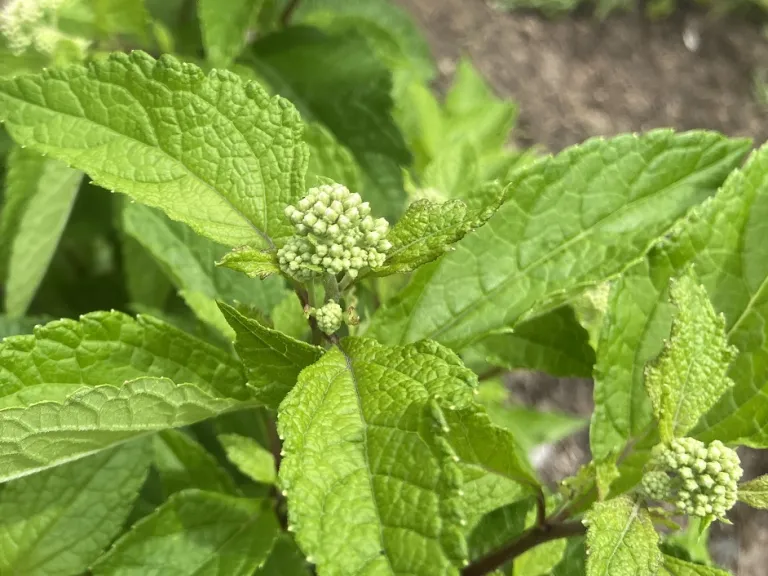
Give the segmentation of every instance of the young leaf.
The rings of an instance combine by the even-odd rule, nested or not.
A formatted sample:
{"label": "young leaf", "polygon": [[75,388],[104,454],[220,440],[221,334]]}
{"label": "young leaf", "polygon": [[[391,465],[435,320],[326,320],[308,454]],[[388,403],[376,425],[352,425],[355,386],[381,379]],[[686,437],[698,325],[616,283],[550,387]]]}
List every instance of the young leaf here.
{"label": "young leaf", "polygon": [[728,340],[741,351],[731,365],[728,376],[736,383],[702,419],[693,432],[702,441],[718,439],[726,443],[739,443],[757,447],[768,447],[768,410],[764,399],[768,389],[768,341],[766,328],[768,315],[764,297],[768,284],[767,256],[762,215],[768,213],[768,145],[753,154],[743,168],[733,173],[715,198],[693,212],[688,220],[681,225],[671,251],[676,261],[694,261],[697,274],[706,288],[716,310],[725,315]]}
{"label": "young leaf", "polygon": [[592,369],[595,362],[595,352],[589,344],[589,335],[576,319],[572,308],[565,306],[521,324],[511,332],[491,335],[480,341],[465,352],[473,357],[479,357],[489,364],[511,370],[522,369],[541,371],[554,376],[589,378],[592,374]]}
{"label": "young leaf", "polygon": [[198,4],[198,15],[202,30],[202,34],[206,55],[213,66],[226,69],[239,55],[246,43],[246,35],[250,24],[255,14],[260,10],[265,0],[200,0]]}
{"label": "young leaf", "polygon": [[89,37],[112,38],[118,35],[130,34],[146,41],[149,16],[143,0],[90,0],[77,2],[64,2],[58,10],[57,15],[61,24],[65,27],[71,23],[78,29],[83,36]]}
{"label": "young leaf", "polygon": [[158,61],[139,51],[128,54],[117,53],[87,65],[45,71],[39,75],[0,80],[0,119],[17,142],[82,169],[100,186],[128,194],[140,202],[163,209],[172,219],[186,222],[197,232],[228,246],[249,245],[269,247],[294,233],[282,215],[284,206],[305,194],[303,178],[307,163],[307,150],[301,139],[302,125],[297,111],[283,98],[271,98],[254,82],[244,83],[237,75],[216,69],[206,76],[199,68],[164,55]]}
{"label": "young leaf", "polygon": [[245,246],[234,249],[223,256],[215,265],[238,271],[252,278],[258,278],[263,279],[273,274],[279,274],[280,270],[273,253],[251,247]]}
{"label": "young leaf", "polygon": [[540,484],[511,432],[493,424],[485,413],[473,406],[469,408],[445,411],[445,420],[449,428],[446,437],[458,459],[458,464],[463,476],[463,494],[462,501],[469,516],[468,523],[471,527],[483,515],[495,509],[519,500],[530,492],[531,488]]}
{"label": "young leaf", "polygon": [[768,509],[768,475],[764,475],[747,482],[740,484],[738,488],[738,500],[754,508],[763,509]]}
{"label": "young leaf", "polygon": [[[70,214],[83,174],[55,160],[48,159],[28,150],[14,148],[9,157],[6,190],[6,204],[0,224],[0,245],[4,246],[0,260],[7,256],[7,271],[5,301],[5,309],[9,315],[17,317],[25,314],[48,268]],[[0,262],[0,272],[5,266]]]}
{"label": "young leaf", "polygon": [[294,541],[289,534],[281,533],[275,541],[269,556],[263,566],[257,570],[254,576],[312,576],[309,568],[303,555]]}
{"label": "young leaf", "polygon": [[189,490],[175,494],[151,515],[141,520],[116,542],[112,548],[92,567],[94,576],[124,576],[166,572],[172,561],[174,576],[250,576],[266,559],[279,532],[279,526],[268,501],[251,500],[196,490]]}
{"label": "young leaf", "polygon": [[23,574],[31,576],[63,576],[83,573],[121,530],[145,479],[150,462],[150,450],[147,442],[137,441],[113,449],[63,466],[11,482],[0,493],[0,571],[4,574]]}
{"label": "young leaf", "polygon": [[234,463],[240,471],[258,483],[271,484],[276,484],[276,470],[274,456],[254,440],[244,436],[233,434],[226,434],[218,437],[223,446],[230,461]]}
{"label": "young leaf", "polygon": [[587,576],[656,576],[662,564],[662,555],[658,547],[659,538],[646,509],[625,495],[611,500],[595,503],[585,517],[584,523],[587,527]]}
{"label": "young leaf", "polygon": [[154,456],[154,466],[159,475],[163,490],[166,496],[191,488],[238,496],[239,492],[233,480],[210,453],[201,445],[184,432],[173,430],[166,430],[153,436]]}
{"label": "young leaf", "polygon": [[298,340],[303,340],[310,330],[308,323],[299,300],[294,293],[288,293],[286,297],[277,304],[271,313],[271,318],[275,329],[280,332]]}
{"label": "young leaf", "polygon": [[81,317],[79,321],[59,320],[36,328],[34,335],[7,338],[0,345],[0,407],[31,403],[36,400],[62,399],[78,388],[104,384],[119,385],[128,380],[144,376],[169,378],[175,381],[192,383],[211,394],[246,400],[252,396],[245,384],[245,376],[239,362],[225,352],[151,317],[141,315],[134,319],[119,312],[94,312]]}
{"label": "young leaf", "polygon": [[264,38],[253,45],[251,52],[253,66],[272,86],[276,92],[290,99],[307,122],[321,122],[332,131],[340,143],[351,151],[365,176],[364,193],[376,212],[389,217],[396,216],[403,198],[401,166],[411,162],[408,149],[390,115],[392,106],[390,73],[371,50],[365,38],[356,31],[346,31],[342,34],[327,35],[311,28],[293,27]]}
{"label": "young leaf", "polygon": [[[593,139],[510,175],[510,197],[484,226],[458,243],[456,251],[444,256],[428,273],[416,274],[409,285],[393,303],[376,313],[370,332],[382,342],[402,343],[430,337],[459,349],[489,333],[544,312],[586,286],[603,282],[626,269],[630,263],[643,256],[688,208],[710,195],[742,158],[749,144],[743,140],[730,140],[710,132],[675,133],[668,130],[655,130],[640,136],[626,135],[607,140]],[[555,214],[562,225],[550,225]]]}
{"label": "young leaf", "polygon": [[664,569],[668,572],[670,576],[731,576],[729,572],[713,567],[685,561],[668,555],[664,555]]}
{"label": "young leaf", "polygon": [[457,67],[452,86],[445,98],[446,126],[443,146],[461,141],[471,143],[479,153],[495,152],[506,143],[517,116],[517,107],[514,102],[500,99],[495,95],[482,76],[474,67],[468,58],[462,58]]}
{"label": "young leaf", "polygon": [[384,265],[376,270],[376,275],[386,275],[410,271],[437,258],[451,249],[451,245],[484,224],[492,215],[502,197],[501,187],[494,183],[489,185],[493,187],[497,201],[477,212],[469,210],[462,200],[454,200],[439,204],[424,200],[420,200],[410,205],[402,217],[393,228],[387,238],[392,244]]}
{"label": "young leaf", "polygon": [[386,0],[367,0],[363,2],[351,2],[344,0],[305,0],[300,3],[292,19],[293,23],[314,26],[330,32],[348,33],[353,32],[362,33],[368,40],[379,58],[391,68],[402,68],[426,81],[432,80],[436,72],[428,43],[411,17],[404,9]]}
{"label": "young leaf", "polygon": [[201,320],[218,329],[230,337],[234,337],[214,302],[217,298],[252,305],[264,312],[268,311],[283,298],[286,292],[281,279],[276,277],[259,282],[255,282],[232,270],[216,266],[216,261],[228,257],[226,248],[196,234],[184,224],[173,222],[156,210],[136,204],[127,204],[123,212],[123,230],[144,246],[164,269],[187,303]]}
{"label": "young leaf", "polygon": [[668,298],[669,279],[673,272],[672,266],[662,253],[653,250],[647,258],[630,269],[618,279],[610,294],[608,307],[598,345],[594,377],[594,397],[595,405],[590,428],[590,447],[595,461],[603,462],[611,457],[617,458],[630,438],[636,438],[646,433],[653,424],[652,408],[644,384],[646,364],[661,353],[664,340],[669,335],[673,310]]}
{"label": "young leaf", "polygon": [[263,325],[251,318],[247,318],[232,307],[220,302],[219,306],[227,321],[234,330],[237,336],[235,347],[245,366],[248,376],[248,384],[257,398],[267,406],[276,409],[285,396],[294,386],[301,370],[319,360],[323,353],[323,349],[295,339]]}
{"label": "young leaf", "polygon": [[672,325],[670,339],[661,355],[646,371],[645,384],[658,422],[662,442],[684,436],[733,384],[726,374],[729,364],[737,352],[736,348],[727,344],[725,333],[725,317],[715,312],[704,287],[700,283],[690,268],[670,285],[670,301],[678,307]]}
{"label": "young leaf", "polygon": [[143,378],[127,382],[120,387],[110,386],[80,387],[60,401],[42,401],[34,404],[0,410],[0,482],[20,477],[74,460],[150,432],[188,425],[230,410],[248,406],[246,402],[212,396],[191,384],[176,384],[165,378]]}
{"label": "young leaf", "polygon": [[372,340],[347,338],[302,372],[297,383],[279,407],[279,431],[284,440],[285,455],[280,468],[280,482],[287,495],[290,523],[294,526],[299,544],[322,574],[351,574],[363,571],[380,574],[456,574],[466,555],[459,504],[460,478],[453,455],[442,436],[446,423],[436,401],[459,409],[471,405],[474,377],[451,352],[428,340],[405,347],[386,348]]}
{"label": "young leaf", "polygon": [[514,573],[527,576],[551,576],[553,568],[562,561],[567,548],[567,541],[564,539],[557,539],[537,546],[525,552],[515,559],[514,564]]}

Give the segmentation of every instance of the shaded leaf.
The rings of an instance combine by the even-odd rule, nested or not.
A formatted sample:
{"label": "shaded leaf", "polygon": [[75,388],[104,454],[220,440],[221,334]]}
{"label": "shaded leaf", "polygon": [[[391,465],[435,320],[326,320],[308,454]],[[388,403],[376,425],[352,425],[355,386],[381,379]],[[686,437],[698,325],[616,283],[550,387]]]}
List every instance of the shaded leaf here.
{"label": "shaded leaf", "polygon": [[203,41],[208,60],[215,66],[225,68],[235,60],[246,44],[246,33],[254,15],[263,5],[264,0],[200,0],[198,4],[198,16],[201,24]]}
{"label": "shaded leaf", "polygon": [[763,509],[768,509],[768,475],[764,475],[739,485],[738,490],[738,500],[754,508]]}
{"label": "shaded leaf", "polygon": [[108,575],[121,576],[167,572],[171,558],[174,576],[250,576],[266,559],[279,532],[279,527],[269,502],[252,500],[195,490],[189,490],[175,494],[151,515],[141,520],[116,542],[113,546],[92,568],[94,576]]}
{"label": "shaded leaf", "polygon": [[11,482],[0,493],[0,572],[7,574],[22,574],[30,576],[67,576],[84,572],[121,530],[145,479],[150,462],[151,453],[146,442],[139,440],[90,457]]}
{"label": "shaded leaf", "polygon": [[274,457],[271,453],[254,440],[244,436],[233,434],[226,434],[218,437],[223,446],[230,461],[235,464],[240,471],[256,482],[267,484],[275,484],[277,476]]}

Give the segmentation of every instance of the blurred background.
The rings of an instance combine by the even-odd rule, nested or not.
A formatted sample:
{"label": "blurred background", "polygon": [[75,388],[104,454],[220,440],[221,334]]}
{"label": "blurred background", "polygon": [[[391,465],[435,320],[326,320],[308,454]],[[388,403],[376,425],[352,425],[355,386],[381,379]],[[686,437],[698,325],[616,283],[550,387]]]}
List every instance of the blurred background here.
{"label": "blurred background", "polygon": [[[482,0],[396,0],[416,21],[429,42],[439,73],[433,84],[439,94],[447,90],[461,57],[468,57],[500,97],[516,102],[519,114],[510,140],[519,148],[537,148],[544,152],[556,152],[594,136],[604,136],[668,126],[679,130],[706,128],[730,135],[751,137],[757,147],[768,139],[768,3],[764,0],[720,0],[639,2],[635,0],[506,0],[488,3]],[[537,372],[515,371],[502,376],[516,403],[584,420],[554,420],[548,432],[580,430],[564,439],[537,446],[533,459],[546,479],[556,483],[589,461],[587,421],[592,411],[592,383],[590,379],[556,378]],[[708,549],[714,559],[740,576],[765,576],[768,572],[768,514],[739,504],[732,514],[733,526],[717,523],[712,530]],[[768,459],[748,450],[742,452],[746,478],[768,473]]]}

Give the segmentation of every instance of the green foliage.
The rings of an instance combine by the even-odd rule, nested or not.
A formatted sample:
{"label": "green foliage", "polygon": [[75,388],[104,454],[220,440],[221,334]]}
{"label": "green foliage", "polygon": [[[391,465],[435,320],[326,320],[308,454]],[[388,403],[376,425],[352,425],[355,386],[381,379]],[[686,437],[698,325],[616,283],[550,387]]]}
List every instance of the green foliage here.
{"label": "green foliage", "polygon": [[587,560],[587,576],[649,576],[657,574],[662,562],[662,555],[658,547],[658,537],[648,513],[639,503],[627,497],[621,497],[595,504],[585,518],[587,528],[587,546],[589,553]]}
{"label": "green foliage", "polygon": [[3,247],[0,256],[0,276],[6,276],[5,308],[8,314],[17,317],[25,314],[44,276],[68,218],[82,178],[82,173],[71,169],[59,162],[41,157],[33,152],[16,148],[9,154],[5,206],[0,223],[0,243]]}
{"label": "green foliage", "polygon": [[761,476],[750,481],[740,484],[738,488],[738,497],[739,501],[743,502],[755,508],[768,509],[768,476]]}
{"label": "green foliage", "polygon": [[704,288],[700,286],[694,274],[690,271],[674,281],[670,289],[670,297],[677,310],[672,326],[670,340],[657,360],[647,368],[645,383],[659,424],[661,439],[665,441],[684,436],[734,383],[725,376],[730,362],[737,352],[736,348],[727,344],[724,331],[725,319],[714,311]]}
{"label": "green foliage", "polygon": [[[511,145],[518,106],[495,92],[468,58],[462,58],[442,100],[431,89],[437,71],[425,40],[408,14],[387,0],[147,0],[8,0],[0,16],[0,164],[4,182],[0,209],[0,483],[0,572],[11,574],[341,576],[360,574],[569,576],[624,575],[718,576],[700,534],[738,500],[766,508],[765,477],[740,484],[739,445],[766,447],[768,352],[766,327],[768,147],[741,163],[751,143],[710,132],[661,130],[593,139],[549,157]],[[589,431],[593,460],[557,488],[539,480],[537,465],[550,446],[586,426],[585,415],[536,409],[517,403],[504,383],[504,370],[540,371],[556,377],[594,378],[595,408]],[[674,504],[689,528],[681,530],[657,504]],[[601,15],[623,3],[607,0],[594,4]]]}
{"label": "green foliage", "polygon": [[151,452],[147,441],[136,441],[112,449],[47,471],[10,482],[0,494],[0,571],[11,574],[48,575],[78,574],[86,570],[121,530],[148,470]]}
{"label": "green foliage", "polygon": [[93,575],[136,575],[136,566],[141,566],[140,571],[162,571],[170,558],[174,559],[174,573],[180,575],[231,576],[249,576],[266,560],[278,531],[277,520],[266,502],[235,497],[197,490],[187,490],[174,495],[151,515],[138,522],[131,530],[121,537],[93,567]]}

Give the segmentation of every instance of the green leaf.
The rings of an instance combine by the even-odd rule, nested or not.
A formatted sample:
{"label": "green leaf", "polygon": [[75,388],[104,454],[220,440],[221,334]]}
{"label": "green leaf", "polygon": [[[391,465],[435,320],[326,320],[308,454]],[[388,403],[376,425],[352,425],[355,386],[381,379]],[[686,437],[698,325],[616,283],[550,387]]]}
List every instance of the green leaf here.
{"label": "green leaf", "polygon": [[566,548],[562,558],[558,564],[553,568],[550,576],[583,576],[586,572],[586,554],[585,539],[582,537],[568,539]]}
{"label": "green leaf", "polygon": [[664,567],[671,576],[730,576],[730,573],[721,569],[685,561],[668,555],[664,555]]}
{"label": "green leaf", "polygon": [[[391,241],[392,247],[383,266],[374,272],[379,275],[408,272],[439,257],[446,252],[453,249],[451,245],[484,224],[498,206],[498,201],[492,205],[479,211],[471,211],[462,200],[454,200],[440,204],[424,200],[420,200],[411,204],[402,217],[393,228],[387,238]],[[501,188],[496,184],[489,184],[495,191],[495,196],[501,200]]]}
{"label": "green leaf", "polygon": [[4,273],[6,258],[7,264],[5,307],[8,314],[17,317],[24,315],[32,301],[51,261],[70,214],[83,174],[61,163],[17,147],[12,150],[8,160],[8,173],[6,179],[5,203],[0,224],[0,242],[7,247],[0,256],[0,273]]}
{"label": "green leaf", "polygon": [[658,422],[661,439],[665,441],[684,436],[734,383],[725,375],[729,364],[738,351],[726,341],[724,316],[715,312],[704,287],[700,285],[693,271],[689,269],[670,285],[670,299],[677,309],[673,322],[670,339],[661,355],[646,370],[645,384]]}
{"label": "green leaf", "polygon": [[94,565],[92,571],[95,576],[124,576],[155,573],[167,573],[172,558],[174,576],[250,576],[266,559],[279,532],[279,526],[268,501],[251,500],[196,490],[188,490],[174,495],[154,513],[138,522]]}
{"label": "green leaf", "polygon": [[126,289],[133,307],[146,307],[160,310],[164,309],[172,289],[169,279],[164,271],[149,252],[136,239],[124,234],[122,238],[122,254],[123,272],[125,277]]}
{"label": "green leaf", "polygon": [[374,573],[379,574],[457,574],[467,552],[462,532],[459,499],[461,476],[443,436],[446,423],[435,400],[460,409],[471,404],[475,378],[453,353],[428,340],[404,347],[386,348],[370,339],[347,338],[302,372],[298,382],[279,407],[279,427],[285,454],[280,467],[280,482],[288,497],[289,521],[296,531],[298,543],[322,574]]}
{"label": "green leaf", "polygon": [[350,150],[338,142],[332,133],[320,123],[312,122],[305,127],[304,140],[308,145],[310,152],[309,165],[307,173],[307,179],[310,184],[315,184],[319,177],[329,178],[335,182],[344,184],[349,190],[356,191],[362,189],[362,178],[354,156]]}
{"label": "green leaf", "polygon": [[275,330],[281,332],[298,340],[303,340],[309,332],[309,325],[306,319],[300,302],[296,295],[291,293],[278,303],[272,311],[271,317]]}
{"label": "green leaf", "polygon": [[590,428],[590,446],[594,459],[599,462],[617,458],[629,440],[645,434],[654,424],[651,404],[644,385],[646,364],[660,354],[671,327],[673,308],[668,299],[669,279],[673,272],[670,262],[660,252],[652,251],[647,258],[622,275],[611,290],[608,307],[599,340],[594,375],[594,397],[595,405]]}
{"label": "green leaf", "polygon": [[462,501],[469,517],[468,523],[471,527],[485,514],[495,509],[519,500],[530,493],[531,488],[540,485],[519,445],[511,432],[493,424],[486,414],[474,406],[470,408],[446,411],[445,419],[449,429],[447,438],[458,459],[458,464],[463,476],[463,494]]}
{"label": "green leaf", "polygon": [[0,80],[0,119],[16,142],[61,160],[89,174],[99,186],[128,194],[142,203],[160,208],[173,219],[186,222],[197,232],[228,246],[249,245],[269,247],[294,233],[282,215],[284,206],[305,194],[303,178],[307,163],[307,148],[301,141],[302,125],[297,111],[283,98],[269,98],[261,87],[226,71],[215,70],[206,75],[193,64],[183,64],[166,54],[157,61],[140,51],[129,54],[117,53],[87,65],[48,70],[38,75]]}
{"label": "green leaf", "polygon": [[481,520],[472,529],[468,539],[470,554],[470,560],[474,561],[500,548],[521,534],[526,526],[526,518],[534,503],[532,498],[526,498],[495,509],[483,516]]}
{"label": "green leaf", "polygon": [[752,155],[742,169],[733,173],[715,198],[695,211],[678,231],[671,251],[676,261],[694,261],[697,275],[706,288],[715,309],[725,315],[728,340],[740,350],[727,375],[736,383],[702,419],[692,433],[708,443],[716,438],[726,443],[737,443],[757,447],[768,447],[768,408],[764,399],[768,391],[768,332],[766,320],[768,315],[764,297],[768,286],[768,255],[763,237],[763,215],[768,213],[768,147],[764,146]]}
{"label": "green leaf", "polygon": [[576,319],[572,308],[565,306],[522,323],[511,332],[492,335],[483,339],[471,348],[472,357],[480,357],[493,366],[499,366],[510,370],[521,369],[541,371],[555,376],[591,378],[596,353],[589,344],[589,335]]}
{"label": "green leaf", "polygon": [[525,552],[515,559],[514,564],[514,571],[515,575],[524,576],[551,576],[552,570],[563,560],[567,547],[567,541],[564,539],[557,539],[537,546]]}
{"label": "green leaf", "polygon": [[768,509],[768,475],[764,475],[747,482],[740,484],[738,488],[738,500],[754,508],[763,509]]}
{"label": "green leaf", "polygon": [[255,14],[260,10],[265,0],[200,0],[198,4],[198,16],[200,21],[204,46],[207,58],[214,67],[226,68],[239,56],[246,43],[246,34]]}
{"label": "green leaf", "polygon": [[5,47],[0,47],[0,77],[13,77],[25,74],[35,73],[39,72],[50,63],[50,57],[33,51],[26,51],[20,55],[16,55]]}
{"label": "green leaf", "polygon": [[340,143],[352,152],[365,177],[363,192],[377,213],[390,217],[399,214],[399,204],[404,199],[401,168],[410,162],[410,155],[401,135],[390,115],[392,106],[390,73],[372,51],[364,37],[355,31],[329,35],[305,27],[292,27],[264,38],[253,45],[251,52],[254,68],[278,93],[287,98],[297,107],[306,122],[321,122],[332,131]]}
{"label": "green leaf", "polygon": [[36,328],[34,335],[7,338],[0,345],[0,408],[44,400],[61,399],[80,387],[106,384],[119,385],[128,380],[144,376],[169,378],[175,381],[192,383],[213,396],[224,396],[244,400],[253,397],[245,385],[245,376],[239,362],[223,351],[153,318],[141,315],[134,319],[119,312],[94,312],[81,317],[79,321],[59,320]]}
{"label": "green leaf", "polygon": [[306,0],[300,3],[292,19],[293,23],[310,25],[341,34],[352,32],[360,33],[366,37],[379,58],[391,68],[401,67],[425,81],[431,80],[435,75],[435,69],[429,46],[415,22],[404,9],[386,0],[367,0],[363,2],[350,2],[346,0]]}
{"label": "green leaf", "polygon": [[263,279],[273,274],[280,274],[280,269],[275,260],[274,253],[247,246],[243,246],[232,250],[226,254],[215,265],[231,269],[245,274],[251,278],[258,278]]}
{"label": "green leaf", "polygon": [[[460,349],[485,335],[547,311],[589,285],[601,283],[625,270],[634,260],[640,259],[689,207],[709,196],[741,159],[749,143],[706,132],[675,133],[668,130],[655,130],[640,136],[626,135],[607,140],[594,139],[513,173],[510,177],[510,197],[484,226],[455,245],[457,250],[442,257],[431,271],[414,275],[410,285],[391,303],[377,312],[369,334],[386,343],[403,343],[429,337]],[[555,214],[561,225],[550,225]]]}
{"label": "green leaf", "polygon": [[234,463],[240,471],[258,483],[275,484],[277,475],[274,456],[253,439],[244,436],[233,434],[226,434],[218,437],[223,446],[230,461]]}
{"label": "green leaf", "polygon": [[127,382],[120,387],[110,386],[81,387],[59,401],[40,401],[34,404],[0,410],[0,482],[6,481],[62,464],[151,432],[188,425],[227,411],[245,407],[247,403],[228,398],[216,398],[191,384],[176,384],[165,378],[143,378]]}
{"label": "green leaf", "polygon": [[285,396],[294,386],[301,371],[315,362],[323,355],[323,349],[292,338],[241,314],[234,308],[223,303],[218,303],[221,311],[237,335],[235,347],[245,366],[248,376],[248,384],[259,400],[269,407],[276,409]]}
{"label": "green leaf", "polygon": [[166,496],[191,488],[233,495],[239,494],[234,482],[224,469],[220,467],[215,458],[201,445],[184,432],[173,430],[166,430],[153,436],[154,456],[154,466],[159,475],[164,492]]}
{"label": "green leaf", "polygon": [[7,574],[22,574],[30,576],[64,576],[83,573],[120,531],[144,482],[150,462],[150,453],[147,442],[138,441],[129,443],[105,452],[50,470],[11,482],[0,493],[0,572]]}
{"label": "green leaf", "polygon": [[495,95],[484,79],[474,67],[469,59],[465,57],[459,61],[452,85],[445,99],[445,107],[446,117],[444,139],[444,146],[462,141],[472,144],[479,153],[495,152],[506,143],[517,116],[517,107],[514,102],[500,99]]}
{"label": "green leaf", "polygon": [[[123,225],[125,232],[139,242],[152,254],[198,317],[231,338],[235,337],[214,302],[218,298],[254,306],[261,311],[267,312],[283,298],[286,293],[282,280],[277,277],[255,282],[232,270],[217,266],[216,262],[228,256],[226,248],[198,235],[184,224],[172,222],[161,213],[141,205],[131,204],[125,206],[123,214]],[[258,248],[251,251],[258,253]]]}
{"label": "green leaf", "polygon": [[587,576],[656,576],[662,564],[662,555],[658,548],[659,537],[654,528],[647,510],[641,507],[640,502],[634,502],[626,495],[608,501],[595,503],[585,517],[584,522],[587,526]]}
{"label": "green leaf", "polygon": [[311,573],[303,555],[294,541],[289,534],[282,533],[275,541],[269,556],[262,567],[256,571],[255,576],[310,576]]}

